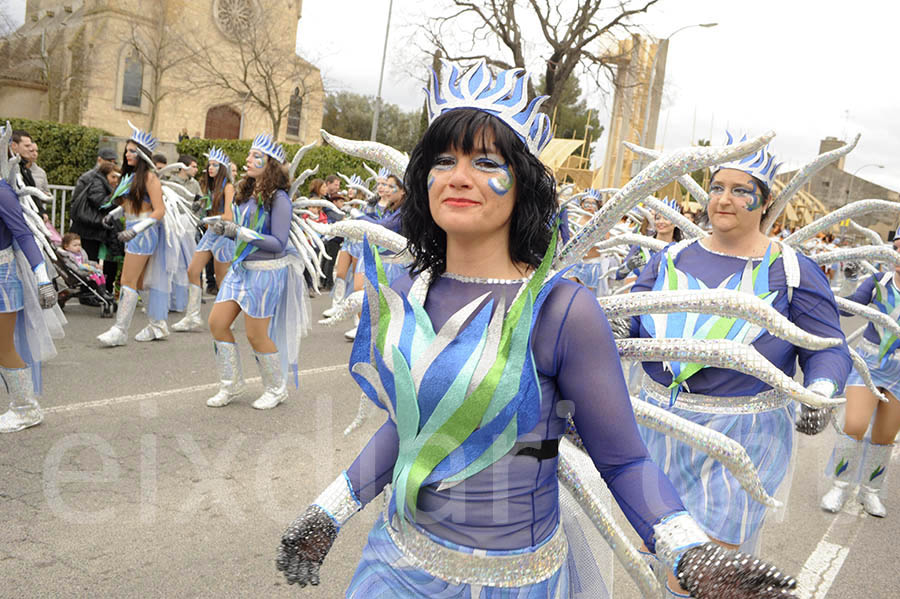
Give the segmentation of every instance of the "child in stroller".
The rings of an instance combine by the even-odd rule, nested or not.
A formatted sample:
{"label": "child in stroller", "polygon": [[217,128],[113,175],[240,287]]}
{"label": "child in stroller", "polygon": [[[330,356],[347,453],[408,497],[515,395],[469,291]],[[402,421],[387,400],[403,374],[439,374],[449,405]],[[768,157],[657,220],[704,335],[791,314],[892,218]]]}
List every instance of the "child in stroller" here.
{"label": "child in stroller", "polygon": [[79,235],[74,233],[66,233],[62,238],[62,246],[57,251],[57,257],[54,262],[63,284],[57,283],[60,308],[64,307],[67,300],[77,296],[80,304],[101,307],[101,316],[105,318],[112,317],[116,307],[116,303],[113,296],[106,290],[105,284],[106,280],[101,268],[97,264],[90,262],[81,246],[81,239]]}

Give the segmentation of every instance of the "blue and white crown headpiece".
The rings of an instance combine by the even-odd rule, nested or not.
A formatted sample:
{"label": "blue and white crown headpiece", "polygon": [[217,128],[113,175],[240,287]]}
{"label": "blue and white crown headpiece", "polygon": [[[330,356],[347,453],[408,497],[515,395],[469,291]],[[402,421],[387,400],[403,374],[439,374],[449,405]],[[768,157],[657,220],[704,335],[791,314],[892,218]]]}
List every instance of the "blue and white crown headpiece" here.
{"label": "blue and white crown headpiece", "polygon": [[680,213],[682,212],[681,206],[675,199],[671,199],[667,197],[660,201],[670,208]]}
{"label": "blue and white crown headpiece", "polygon": [[520,68],[500,71],[494,78],[483,59],[464,73],[455,65],[442,61],[449,75],[441,85],[436,74],[433,70],[430,89],[425,88],[427,106],[429,114],[429,125],[440,115],[451,110],[467,108],[483,111],[501,119],[523,141],[533,155],[537,156],[552,138],[549,117],[538,109],[549,96],[539,96],[528,102],[527,93],[527,74]]}
{"label": "blue and white crown headpiece", "polygon": [[598,206],[602,204],[602,196],[599,190],[593,188],[589,188],[584,191],[580,200],[578,204],[583,205],[584,202],[588,200],[592,200],[596,202]]}
{"label": "blue and white crown headpiece", "polygon": [[357,174],[352,174],[349,180],[349,184],[354,185],[360,186],[364,186],[364,183],[361,177]]}
{"label": "blue and white crown headpiece", "polygon": [[[712,176],[721,169],[733,169],[742,171],[758,179],[765,184],[768,189],[772,191],[772,187],[778,168],[784,163],[775,163],[775,156],[768,151],[768,146],[762,148],[757,152],[736,161],[719,164],[711,169]],[[730,132],[726,131],[727,139],[726,145],[733,145],[735,142]],[[745,141],[748,136],[744,135],[740,142]]]}
{"label": "blue and white crown headpiece", "polygon": [[142,131],[129,121],[127,121],[133,132],[129,141],[133,141],[142,146],[151,152],[155,150],[159,141],[149,132]]}
{"label": "blue and white crown headpiece", "polygon": [[279,162],[283,164],[286,160],[286,156],[282,145],[274,141],[271,135],[267,134],[259,134],[254,139],[251,149],[252,150],[256,149]]}
{"label": "blue and white crown headpiece", "polygon": [[216,146],[212,146],[207,153],[203,154],[208,158],[209,161],[214,161],[226,167],[229,167],[231,162],[227,154],[220,148]]}
{"label": "blue and white crown headpiece", "polygon": [[376,180],[381,179],[385,180],[391,175],[391,171],[384,167],[380,167],[378,173]]}

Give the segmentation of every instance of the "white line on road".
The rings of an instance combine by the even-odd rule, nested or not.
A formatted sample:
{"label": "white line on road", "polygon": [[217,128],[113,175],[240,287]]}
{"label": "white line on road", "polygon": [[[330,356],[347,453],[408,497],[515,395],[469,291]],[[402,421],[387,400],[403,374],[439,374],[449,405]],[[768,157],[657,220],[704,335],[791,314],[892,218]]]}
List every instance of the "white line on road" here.
{"label": "white line on road", "polygon": [[[824,535],[804,565],[798,578],[797,593],[799,599],[824,599],[835,580],[864,522],[864,518],[858,504],[853,500],[850,508],[846,508],[835,516]],[[829,540],[836,526],[840,522],[843,529],[848,522],[854,521],[848,538],[845,537],[845,545],[840,545]]]}
{"label": "white line on road", "polygon": [[[137,402],[152,399],[156,399],[172,395],[188,394],[201,391],[207,391],[217,388],[219,383],[204,384],[152,392],[122,396],[47,408],[42,411],[46,413],[60,413],[127,403]],[[348,370],[347,364],[336,365],[314,368],[299,371],[300,376],[316,375],[341,370]],[[246,379],[248,383],[260,382],[260,376]]]}

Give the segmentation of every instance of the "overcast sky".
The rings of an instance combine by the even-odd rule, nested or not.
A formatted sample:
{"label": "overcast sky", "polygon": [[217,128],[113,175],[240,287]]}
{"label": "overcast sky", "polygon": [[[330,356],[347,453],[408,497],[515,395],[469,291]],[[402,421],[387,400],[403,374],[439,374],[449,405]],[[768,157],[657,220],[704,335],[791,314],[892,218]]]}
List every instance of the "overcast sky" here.
{"label": "overcast sky", "polygon": [[[703,137],[722,143],[726,125],[731,131],[758,134],[773,128],[777,134],[771,148],[785,163],[783,170],[791,170],[815,157],[820,139],[830,135],[847,140],[857,133],[863,134],[859,145],[847,158],[845,170],[900,191],[900,78],[896,76],[898,5],[888,0],[855,0],[849,3],[826,0],[758,0],[749,3],[732,0],[660,0],[640,22],[652,36],[667,37],[683,26],[717,21],[716,28],[689,28],[671,38],[667,66],[665,97],[656,143],[670,149]],[[328,90],[346,90],[372,95],[376,94],[389,0],[305,0],[298,32],[299,52],[320,67]],[[411,42],[416,25],[424,21],[424,11],[435,14],[441,1],[394,0],[383,95],[385,100],[409,109],[421,107],[421,83],[407,73],[428,68],[424,58],[419,69]],[[587,101],[607,119],[610,106],[602,94],[587,89]],[[24,0],[7,0],[19,22],[24,16]],[[541,55],[531,57],[539,63]]]}

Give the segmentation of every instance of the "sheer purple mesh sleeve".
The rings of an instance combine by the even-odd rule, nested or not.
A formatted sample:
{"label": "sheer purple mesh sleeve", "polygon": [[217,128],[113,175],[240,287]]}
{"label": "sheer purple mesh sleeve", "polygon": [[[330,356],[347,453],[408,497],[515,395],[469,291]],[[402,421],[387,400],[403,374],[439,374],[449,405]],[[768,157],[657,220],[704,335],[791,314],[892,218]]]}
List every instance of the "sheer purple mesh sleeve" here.
{"label": "sheer purple mesh sleeve", "polygon": [[393,469],[398,456],[399,446],[399,439],[396,426],[392,420],[388,419],[370,440],[347,471],[348,476],[354,491],[364,507],[381,493],[386,485],[391,482]]}
{"label": "sheer purple mesh sleeve", "polygon": [[277,190],[273,199],[270,214],[270,234],[262,234],[262,239],[249,242],[261,250],[275,254],[284,252],[288,242],[292,217],[291,212],[291,203],[286,193],[282,190]]}
{"label": "sheer purple mesh sleeve", "polygon": [[606,316],[596,301],[586,289],[573,283],[558,284],[543,307],[541,320],[536,331],[535,358],[540,370],[550,365],[559,388],[561,397],[556,413],[570,412],[587,451],[626,517],[648,547],[653,547],[653,525],[667,515],[684,510],[684,506],[670,481],[651,459],[638,431],[616,347]]}

